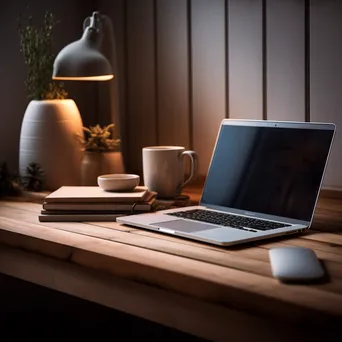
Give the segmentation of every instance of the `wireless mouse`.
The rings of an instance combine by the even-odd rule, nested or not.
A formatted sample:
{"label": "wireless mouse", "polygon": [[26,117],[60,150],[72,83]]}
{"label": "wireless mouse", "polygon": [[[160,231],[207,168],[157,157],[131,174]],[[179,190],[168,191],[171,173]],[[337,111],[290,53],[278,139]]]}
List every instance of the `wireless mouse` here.
{"label": "wireless mouse", "polygon": [[277,248],[273,248],[269,250],[269,254],[272,272],[273,276],[284,282],[303,282],[316,281],[323,278],[325,274],[324,268],[318,259],[315,253],[310,249],[302,247],[281,247]]}

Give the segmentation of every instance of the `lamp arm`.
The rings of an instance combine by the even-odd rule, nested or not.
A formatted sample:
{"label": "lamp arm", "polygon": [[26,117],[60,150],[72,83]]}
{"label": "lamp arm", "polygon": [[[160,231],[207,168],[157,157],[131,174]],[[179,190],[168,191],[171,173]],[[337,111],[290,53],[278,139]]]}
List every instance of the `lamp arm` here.
{"label": "lamp arm", "polygon": [[112,65],[115,58],[115,54],[113,50],[115,50],[116,46],[114,36],[114,31],[112,22],[110,18],[106,15],[101,15],[100,12],[96,11],[94,12],[93,12],[92,16],[89,16],[84,20],[83,25],[83,31],[84,31],[88,28],[95,29],[99,36],[102,37],[103,33],[103,23],[104,23],[108,31],[108,36],[110,40],[110,45],[111,49],[110,53],[110,57],[109,59]]}
{"label": "lamp arm", "polygon": [[121,128],[121,119],[122,110],[120,102],[120,77],[118,67],[118,60],[116,39],[112,19],[106,15],[101,15],[101,19],[103,24],[103,28],[104,36],[107,40],[107,44],[103,47],[108,59],[111,64],[113,71],[117,80],[116,82],[111,82],[110,86],[111,92],[111,109],[112,119],[115,123],[115,130],[118,136],[120,136]]}
{"label": "lamp arm", "polygon": [[86,36],[88,41],[92,41],[94,43],[99,47],[101,44],[103,34],[102,31],[102,20],[101,16],[99,12],[93,12],[92,16],[86,17],[83,23],[83,36]]}
{"label": "lamp arm", "polygon": [[98,12],[93,12],[92,16],[86,17],[83,23],[83,32],[87,27],[91,27],[97,29],[97,31],[101,31],[101,21],[103,16]]}
{"label": "lamp arm", "polygon": [[111,46],[109,53],[109,60],[115,73],[117,73],[116,56],[116,44],[114,30],[113,26],[112,21],[107,15],[101,15],[101,18],[108,31],[109,42],[110,48]]}

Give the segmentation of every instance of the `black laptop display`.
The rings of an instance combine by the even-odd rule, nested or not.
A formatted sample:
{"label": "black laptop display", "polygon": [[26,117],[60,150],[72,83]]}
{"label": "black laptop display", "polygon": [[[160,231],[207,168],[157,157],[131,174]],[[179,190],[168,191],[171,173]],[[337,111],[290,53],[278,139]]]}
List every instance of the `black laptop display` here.
{"label": "black laptop display", "polygon": [[213,156],[201,202],[204,205],[212,205],[296,219],[306,221],[310,221],[316,201],[317,194],[319,190],[334,131],[317,129],[313,126],[306,128],[295,127],[291,128],[224,125],[221,130]]}

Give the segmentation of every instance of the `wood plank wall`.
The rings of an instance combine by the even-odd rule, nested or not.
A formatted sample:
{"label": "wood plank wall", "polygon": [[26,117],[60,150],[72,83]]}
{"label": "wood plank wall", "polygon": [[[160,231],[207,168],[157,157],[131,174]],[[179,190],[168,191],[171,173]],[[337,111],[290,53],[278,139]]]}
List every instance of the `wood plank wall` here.
{"label": "wood plank wall", "polygon": [[[99,0],[99,9],[121,25],[117,48],[123,56],[119,60],[119,75],[125,79],[121,86],[120,99],[122,103],[121,130],[126,171],[141,173],[142,167],[141,148],[151,145],[181,145],[197,151],[200,158],[200,174],[205,175],[208,167],[220,122],[225,117],[240,118],[332,122],[342,127],[342,20],[342,1],[336,0],[128,0]],[[342,133],[338,129],[323,186],[329,188],[342,188]]]}

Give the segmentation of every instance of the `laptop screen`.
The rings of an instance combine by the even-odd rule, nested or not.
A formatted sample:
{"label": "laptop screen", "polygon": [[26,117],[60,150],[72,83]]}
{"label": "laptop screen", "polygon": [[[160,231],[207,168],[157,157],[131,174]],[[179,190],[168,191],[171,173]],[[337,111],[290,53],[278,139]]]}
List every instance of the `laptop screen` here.
{"label": "laptop screen", "polygon": [[266,214],[307,221],[311,220],[329,152],[334,132],[333,125],[315,124],[279,124],[265,127],[261,124],[249,125],[239,124],[222,124],[212,158],[201,200],[202,205],[226,207],[250,212]]}

